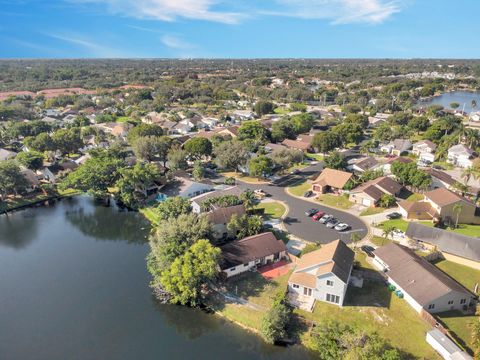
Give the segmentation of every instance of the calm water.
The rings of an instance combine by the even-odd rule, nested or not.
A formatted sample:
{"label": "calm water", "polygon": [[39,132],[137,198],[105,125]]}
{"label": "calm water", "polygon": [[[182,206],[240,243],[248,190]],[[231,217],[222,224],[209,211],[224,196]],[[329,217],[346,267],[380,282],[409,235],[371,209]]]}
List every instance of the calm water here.
{"label": "calm water", "polygon": [[177,306],[156,305],[148,288],[149,276],[145,268],[145,258],[148,248],[144,241],[148,231],[148,225],[139,214],[120,212],[114,208],[95,206],[89,198],[84,197],[63,201],[54,207],[31,209],[0,217],[0,360],[59,359],[242,359],[285,359],[306,358],[300,348],[278,348],[266,345],[256,336],[213,315]]}
{"label": "calm water", "polygon": [[[465,103],[465,110],[468,114],[473,111],[480,111],[480,92],[456,91],[445,93],[442,95],[430,98],[427,100],[418,102],[417,105],[424,107],[435,104],[436,105],[440,105],[447,109],[451,109],[450,104],[454,102],[461,104],[457,110],[462,110]],[[471,103],[472,99],[477,102],[477,107],[472,109]]]}

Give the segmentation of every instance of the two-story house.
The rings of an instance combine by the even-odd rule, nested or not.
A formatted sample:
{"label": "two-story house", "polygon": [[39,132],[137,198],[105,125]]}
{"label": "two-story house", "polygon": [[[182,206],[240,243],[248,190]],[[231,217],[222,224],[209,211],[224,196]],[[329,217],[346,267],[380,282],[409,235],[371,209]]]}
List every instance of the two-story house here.
{"label": "two-story house", "polygon": [[342,306],[344,301],[353,265],[354,253],[342,240],[337,240],[323,246],[318,250],[303,255],[297,263],[296,268],[289,278],[288,283],[289,299],[291,304],[306,310],[311,311],[316,300],[322,301]]}
{"label": "two-story house", "polygon": [[433,163],[435,159],[435,152],[437,147],[438,146],[429,140],[423,140],[413,144],[412,153],[418,156],[419,160],[423,161],[424,162]]}
{"label": "two-story house", "polygon": [[458,144],[453,146],[448,149],[447,162],[459,167],[466,168],[472,166],[472,161],[474,153],[473,150],[462,144]]}

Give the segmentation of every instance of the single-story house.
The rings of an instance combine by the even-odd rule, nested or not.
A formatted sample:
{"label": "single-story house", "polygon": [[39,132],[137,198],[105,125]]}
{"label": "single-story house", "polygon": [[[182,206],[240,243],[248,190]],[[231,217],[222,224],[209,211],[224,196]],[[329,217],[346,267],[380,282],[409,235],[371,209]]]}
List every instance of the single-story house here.
{"label": "single-story house", "polygon": [[213,224],[213,235],[215,239],[219,239],[227,237],[228,234],[227,229],[227,225],[230,221],[233,215],[235,214],[239,216],[243,216],[247,213],[243,204],[239,205],[225,207],[221,207],[214,209],[208,213],[206,215],[211,223]]}
{"label": "single-story house", "polygon": [[388,154],[396,155],[398,156],[412,148],[412,143],[407,139],[395,139],[395,140],[387,144],[380,147],[380,150]]}
{"label": "single-story house", "polygon": [[377,205],[383,195],[390,195],[396,197],[401,191],[404,187],[390,177],[383,176],[376,179],[371,180],[350,191],[349,200],[355,203],[370,207]]}
{"label": "single-story house", "polygon": [[312,136],[308,134],[301,134],[297,136],[297,139],[293,140],[289,139],[285,139],[282,143],[282,145],[286,146],[286,147],[307,152],[311,151],[312,149],[313,136]]}
{"label": "single-story house", "polygon": [[266,232],[230,242],[220,247],[222,255],[222,259],[220,267],[223,272],[229,277],[249,271],[263,265],[274,263],[287,258],[287,250],[285,245],[281,240],[277,240],[275,236],[272,232]]}
{"label": "single-story house", "polygon": [[379,163],[378,165],[373,168],[373,170],[381,170],[385,175],[391,174],[391,165],[395,162],[400,162],[405,164],[413,162],[412,160],[406,157],[395,157],[397,158],[392,158],[387,161],[383,163]]}
{"label": "single-story house", "polygon": [[474,158],[474,154],[473,150],[462,144],[458,144],[453,146],[448,149],[447,162],[459,167],[466,168],[472,166],[472,159]]}
{"label": "single-story house", "polygon": [[377,160],[373,157],[368,157],[361,159],[353,164],[350,169],[356,172],[362,173],[368,170],[372,170],[379,164]]}
{"label": "single-story house", "polygon": [[395,286],[396,290],[401,292],[404,298],[410,306],[419,313],[425,311],[431,313],[435,313],[453,310],[462,310],[467,307],[476,303],[476,296],[424,258],[418,255],[410,249],[395,243],[392,243],[375,249],[373,263],[378,269],[382,271],[387,278],[389,283]]}
{"label": "single-story house", "polygon": [[221,136],[225,138],[236,138],[238,135],[238,126],[231,126],[227,127],[222,127],[216,128],[210,131],[200,131],[195,134],[195,137],[202,137],[210,139],[212,137],[216,135]]}
{"label": "single-story house", "polygon": [[313,192],[322,194],[332,190],[336,192],[341,192],[353,174],[348,172],[327,168],[325,168],[317,178],[313,181],[312,186],[312,190]]}
{"label": "single-story house", "polygon": [[203,212],[202,206],[204,202],[210,199],[215,198],[222,196],[229,195],[239,196],[243,191],[237,186],[232,186],[227,188],[220,190],[213,191],[196,196],[191,198],[192,211],[199,214]]}
{"label": "single-story house", "polygon": [[26,192],[29,193],[34,191],[39,188],[40,182],[37,176],[32,170],[25,168],[22,167],[20,173],[21,171],[21,175],[25,178],[27,184],[26,188]]}
{"label": "single-story house", "polygon": [[316,300],[322,301],[342,306],[344,302],[345,296],[349,282],[355,254],[345,243],[340,240],[336,240],[312,252],[303,255],[297,263],[294,271],[291,275],[288,281],[288,287],[289,297],[292,304],[301,303],[308,303],[313,305]]}
{"label": "single-story house", "polygon": [[280,144],[269,143],[265,145],[265,150],[268,152],[273,152],[278,150],[282,150],[286,148],[285,146]]}
{"label": "single-story house", "polygon": [[473,358],[466,352],[461,349],[445,334],[438,329],[435,328],[427,332],[426,339],[427,343],[432,346],[443,359],[448,360],[473,360]]}
{"label": "single-story house", "polygon": [[[480,224],[480,216],[476,216],[476,206],[465,198],[444,188],[440,188],[424,193],[424,200],[415,202],[409,201],[403,201],[399,202],[400,212],[405,218],[410,219],[424,220],[437,219],[452,224],[456,223],[458,215],[458,223],[473,224]],[[460,205],[460,211],[456,212],[456,205]]]}
{"label": "single-story house", "polygon": [[452,190],[453,186],[457,181],[450,175],[445,172],[431,168],[425,170],[425,172],[431,176],[432,177],[432,181],[431,188],[434,189],[441,188],[445,188],[449,190]]}
{"label": "single-story house", "polygon": [[416,222],[410,222],[405,234],[408,239],[414,241],[431,250],[440,251],[445,259],[480,270],[480,236],[475,238],[445,230],[437,228],[426,226]]}
{"label": "single-story house", "polygon": [[198,182],[186,177],[182,176],[176,176],[173,181],[170,182],[162,188],[161,192],[164,198],[178,196],[186,198],[191,198],[207,192],[213,191],[214,189],[213,185],[201,182]]}

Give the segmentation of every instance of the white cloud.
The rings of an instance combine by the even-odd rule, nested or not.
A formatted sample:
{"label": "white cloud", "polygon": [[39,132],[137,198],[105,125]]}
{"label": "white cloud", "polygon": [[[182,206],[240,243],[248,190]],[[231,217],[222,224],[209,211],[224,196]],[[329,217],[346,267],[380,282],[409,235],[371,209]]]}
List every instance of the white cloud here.
{"label": "white cloud", "polygon": [[275,0],[280,7],[280,11],[270,12],[264,12],[265,14],[303,18],[306,19],[326,19],[335,24],[364,23],[376,24],[385,21],[395,13],[399,12],[402,6],[401,1],[397,0]]}
{"label": "white cloud", "polygon": [[63,41],[82,48],[86,51],[88,56],[107,58],[124,57],[126,56],[118,51],[109,47],[108,47],[76,34],[49,33],[45,33],[45,35],[55,39]]}
{"label": "white cloud", "polygon": [[194,45],[184,41],[175,36],[171,35],[166,35],[162,36],[161,41],[164,45],[170,48],[183,50],[192,49],[196,47]]}
{"label": "white cloud", "polygon": [[79,3],[96,3],[106,5],[111,12],[141,19],[152,19],[164,21],[173,21],[178,18],[182,18],[211,21],[231,24],[235,24],[247,16],[237,12],[215,10],[216,5],[222,5],[223,0],[70,0],[70,2]]}

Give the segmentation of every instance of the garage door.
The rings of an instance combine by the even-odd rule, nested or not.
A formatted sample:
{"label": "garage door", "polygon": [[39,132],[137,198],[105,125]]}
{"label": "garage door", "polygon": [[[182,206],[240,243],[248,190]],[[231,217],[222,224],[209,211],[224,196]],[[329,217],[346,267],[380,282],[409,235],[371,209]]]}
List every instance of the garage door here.
{"label": "garage door", "polygon": [[371,206],[371,200],[367,198],[363,198],[362,200],[362,204],[365,206]]}

